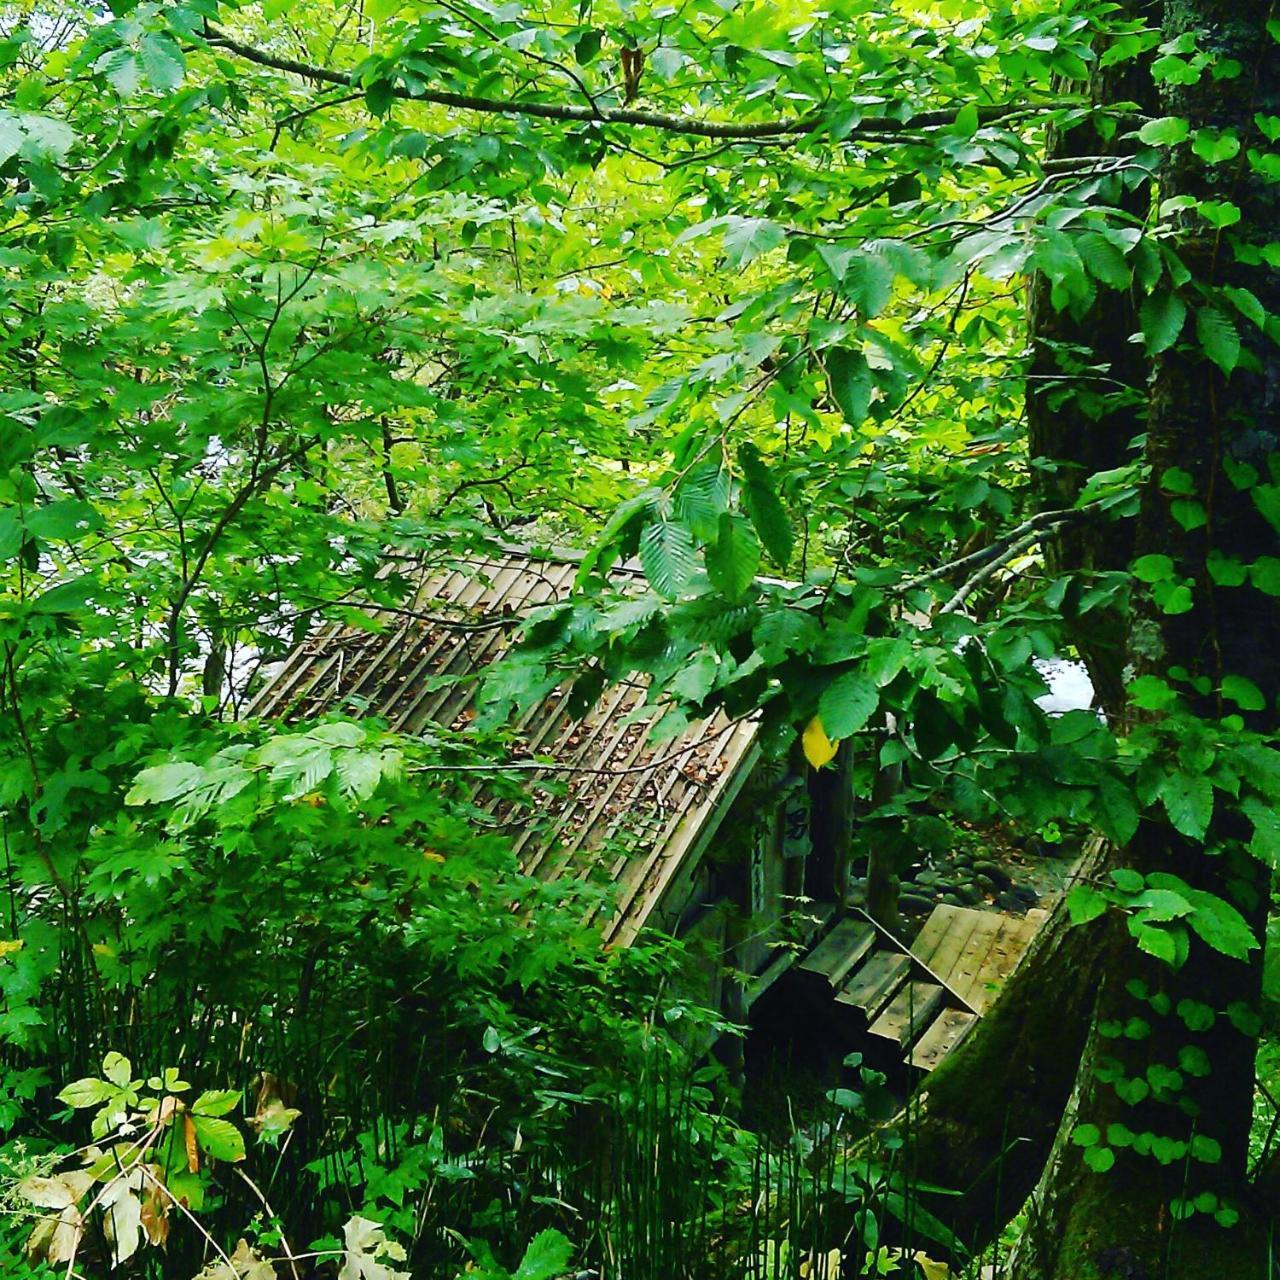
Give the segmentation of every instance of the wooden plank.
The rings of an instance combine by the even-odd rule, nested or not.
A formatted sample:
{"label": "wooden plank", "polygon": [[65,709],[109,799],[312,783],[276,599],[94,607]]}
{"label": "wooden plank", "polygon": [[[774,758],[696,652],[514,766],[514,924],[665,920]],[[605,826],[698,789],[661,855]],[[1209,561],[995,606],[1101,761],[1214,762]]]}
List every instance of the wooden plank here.
{"label": "wooden plank", "polygon": [[984,958],[980,970],[975,976],[973,985],[974,995],[971,1001],[979,1012],[985,1013],[1023,957],[1036,931],[1034,925],[1028,927],[1024,921],[1011,917],[1003,917],[1001,928],[990,950]]}
{"label": "wooden plank", "polygon": [[928,1028],[915,1046],[910,1059],[912,1065],[925,1071],[931,1071],[955,1048],[978,1020],[977,1015],[964,1010],[950,1008],[942,1011]]}
{"label": "wooden plank", "polygon": [[996,942],[1001,926],[1001,917],[993,913],[977,913],[980,917],[959,955],[949,975],[944,975],[950,987],[981,1014],[990,1000],[991,993],[984,990],[979,979],[987,956]]}
{"label": "wooden plank", "polygon": [[950,931],[953,923],[952,908],[947,904],[939,904],[931,913],[928,919],[911,945],[910,952],[924,963],[932,967],[932,958],[940,945]]}
{"label": "wooden plank", "polygon": [[937,984],[925,981],[911,981],[906,983],[882,1010],[869,1028],[869,1033],[890,1040],[904,1049],[913,1043],[941,1005],[945,989]]}
{"label": "wooden plank", "polygon": [[936,911],[944,913],[943,918],[948,921],[947,933],[927,962],[934,973],[949,985],[953,985],[952,976],[959,958],[976,928],[982,925],[984,913],[943,903]]}
{"label": "wooden plank", "polygon": [[839,922],[800,964],[798,969],[822,978],[833,988],[837,988],[871,948],[876,938],[874,926],[851,918]]}
{"label": "wooden plank", "polygon": [[834,997],[837,1002],[863,1011],[869,1019],[874,1017],[908,977],[911,964],[910,959],[906,954],[894,951],[879,951],[874,953],[846,981],[843,987]]}

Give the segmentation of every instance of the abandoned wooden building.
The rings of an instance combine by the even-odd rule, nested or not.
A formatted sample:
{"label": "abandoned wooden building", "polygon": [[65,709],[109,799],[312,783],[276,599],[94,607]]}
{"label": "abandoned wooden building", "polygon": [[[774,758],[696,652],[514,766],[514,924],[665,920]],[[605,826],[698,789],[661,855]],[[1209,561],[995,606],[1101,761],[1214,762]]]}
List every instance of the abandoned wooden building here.
{"label": "abandoned wooden building", "polygon": [[[985,1006],[989,989],[1013,970],[1035,928],[1003,916],[939,906],[910,950],[861,913],[835,902],[830,806],[850,802],[828,783],[816,786],[810,770],[763,760],[752,721],[730,722],[719,714],[690,725],[676,738],[655,744],[650,733],[664,712],[639,683],[622,683],[581,716],[569,711],[567,687],[557,688],[514,723],[508,749],[535,801],[509,827],[522,869],[545,880],[573,877],[609,884],[613,906],[597,921],[609,944],[628,945],[647,927],[685,940],[696,963],[690,994],[745,1022],[755,1002],[787,972],[799,996],[815,1000],[832,1026],[844,1018],[892,1043],[905,1059],[927,1070],[956,1044]],[[510,549],[422,571],[410,607],[372,615],[381,626],[331,625],[316,631],[280,665],[246,710],[251,715],[295,719],[336,712],[380,717],[394,730],[418,734],[433,724],[465,732],[475,716],[479,673],[508,650],[520,622],[530,611],[568,597],[579,566],[576,556]],[[646,589],[639,567],[624,564],[610,573],[623,592]],[[481,792],[475,800],[497,821],[513,814],[512,802]]]}

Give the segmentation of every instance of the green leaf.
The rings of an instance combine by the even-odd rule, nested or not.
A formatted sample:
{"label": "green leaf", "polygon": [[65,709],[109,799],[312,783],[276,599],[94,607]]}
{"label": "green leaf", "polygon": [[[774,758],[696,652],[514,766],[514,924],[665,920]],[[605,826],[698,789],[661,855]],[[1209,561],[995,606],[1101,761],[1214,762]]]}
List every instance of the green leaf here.
{"label": "green leaf", "polygon": [[1237,136],[1229,130],[1219,132],[1207,129],[1201,129],[1196,131],[1192,141],[1192,149],[1196,155],[1207,163],[1215,165],[1234,158],[1240,151],[1241,145]]}
{"label": "green leaf", "polygon": [[791,522],[774,487],[770,474],[754,445],[747,443],[740,448],[738,455],[744,478],[743,500],[761,543],[778,568],[785,569],[790,561],[794,543],[794,536]]}
{"label": "green leaf", "polygon": [[855,427],[860,427],[865,423],[870,406],[873,383],[869,364],[862,351],[844,347],[836,347],[824,352],[824,361],[833,397],[846,422]]}
{"label": "green leaf", "polygon": [[1066,903],[1072,925],[1079,925],[1087,923],[1103,915],[1109,906],[1108,899],[1100,892],[1091,886],[1083,884],[1075,884],[1068,893]]}
{"label": "green leaf", "polygon": [[185,71],[185,63],[181,50],[171,38],[162,34],[147,34],[140,43],[138,56],[145,79],[154,90],[161,93],[171,92],[181,86]]}
{"label": "green leaf", "polygon": [[1180,117],[1165,116],[1147,122],[1139,129],[1138,138],[1145,144],[1155,146],[1169,146],[1182,142],[1189,136],[1190,127],[1187,121]]}
{"label": "green leaf", "polygon": [[205,771],[201,766],[188,762],[176,762],[141,770],[124,799],[127,805],[141,805],[166,802],[186,794],[198,787],[205,777]]}
{"label": "green leaf", "polygon": [[1280,814],[1274,807],[1254,796],[1246,796],[1241,803],[1241,810],[1253,825],[1253,834],[1248,846],[1251,853],[1274,869],[1280,869]]}
{"label": "green leaf", "polygon": [[117,1096],[117,1088],[109,1082],[95,1078],[83,1078],[65,1086],[56,1096],[59,1100],[76,1109],[81,1109],[100,1105]]}
{"label": "green leaf", "polygon": [[567,1272],[574,1247],[563,1234],[554,1229],[546,1229],[535,1236],[528,1246],[512,1280],[555,1280]]}
{"label": "green leaf", "polygon": [[1170,821],[1176,830],[1194,841],[1203,839],[1213,814],[1214,796],[1212,783],[1203,774],[1193,775],[1180,772],[1165,776],[1160,787],[1160,797]]}
{"label": "green leaf", "polygon": [[709,579],[714,587],[733,600],[740,598],[754,580],[760,561],[760,547],[748,521],[726,512],[719,515],[719,526],[716,540],[706,548],[705,557]]}
{"label": "green leaf", "polygon": [[1071,1137],[1072,1143],[1083,1148],[1088,1148],[1097,1145],[1102,1136],[1100,1127],[1091,1123],[1084,1123],[1076,1126],[1072,1132]]}
{"label": "green leaf", "polygon": [[861,672],[847,672],[834,680],[823,692],[819,701],[819,712],[823,726],[830,737],[837,740],[843,740],[863,728],[875,712],[879,702],[879,694],[875,683]]}
{"label": "green leaf", "polygon": [[1196,322],[1197,336],[1208,358],[1221,369],[1224,374],[1230,374],[1238,364],[1241,350],[1241,341],[1234,321],[1220,309],[1212,305],[1206,305],[1197,311]]}
{"label": "green leaf", "polygon": [[1254,587],[1265,594],[1275,597],[1280,597],[1280,557],[1260,556],[1249,568],[1250,578]]}
{"label": "green leaf", "polygon": [[1112,778],[1104,777],[1100,782],[1096,795],[1095,816],[1104,834],[1121,846],[1127,845],[1136,833],[1139,820],[1139,813],[1130,789]]}
{"label": "green leaf", "polygon": [[1257,711],[1265,709],[1266,701],[1261,691],[1251,680],[1239,675],[1229,675],[1223,678],[1221,689],[1221,695],[1246,711]]}
{"label": "green leaf", "polygon": [[1084,1154],[1084,1162],[1094,1173],[1104,1173],[1108,1171],[1114,1166],[1116,1157],[1114,1151],[1108,1146],[1095,1146],[1086,1150]]}
{"label": "green leaf", "polygon": [[1135,560],[1132,566],[1132,574],[1142,582],[1153,583],[1169,580],[1174,574],[1174,563],[1171,557],[1163,554],[1146,554]]}
{"label": "green leaf", "polygon": [[194,1115],[192,1119],[199,1147],[213,1158],[233,1163],[245,1159],[245,1146],[243,1137],[234,1124],[224,1119]]}
{"label": "green leaf", "polygon": [[214,1117],[226,1115],[238,1106],[242,1097],[241,1090],[228,1090],[204,1091],[192,1104],[191,1110],[194,1115]]}
{"label": "green leaf", "polygon": [[131,1083],[132,1073],[132,1067],[129,1059],[117,1052],[113,1051],[105,1055],[103,1062],[103,1070],[105,1078],[120,1088],[125,1088]]}
{"label": "green leaf", "polygon": [[771,221],[760,218],[746,218],[730,215],[724,219],[723,247],[727,264],[732,267],[740,267],[749,263],[759,256],[782,245],[786,239],[786,229]]}
{"label": "green leaf", "polygon": [[1177,294],[1167,290],[1162,290],[1146,296],[1139,309],[1139,320],[1146,348],[1153,355],[1161,353],[1174,345],[1183,329],[1187,314],[1187,306]]}
{"label": "green leaf", "polygon": [[104,76],[120,96],[126,98],[131,97],[140,87],[143,77],[141,65],[132,51],[126,48],[118,47],[106,52],[94,63],[95,72]]}
{"label": "green leaf", "polygon": [[1195,910],[1187,921],[1205,944],[1222,954],[1243,961],[1248,959],[1251,951],[1258,949],[1259,944],[1246,920],[1236,908],[1225,900],[1204,892],[1194,892],[1193,899]]}
{"label": "green leaf", "polygon": [[655,590],[666,599],[673,599],[680,595],[687,585],[695,566],[695,549],[691,535],[684,525],[677,522],[662,520],[649,523],[640,535],[639,558],[646,577]]}

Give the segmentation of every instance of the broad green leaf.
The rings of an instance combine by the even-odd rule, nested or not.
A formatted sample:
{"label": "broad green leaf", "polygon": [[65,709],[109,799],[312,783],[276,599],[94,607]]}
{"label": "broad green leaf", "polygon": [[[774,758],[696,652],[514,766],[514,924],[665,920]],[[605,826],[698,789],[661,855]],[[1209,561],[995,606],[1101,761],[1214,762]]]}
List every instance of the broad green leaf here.
{"label": "broad green leaf", "polygon": [[125,796],[125,803],[129,805],[141,805],[164,802],[180,797],[195,789],[204,780],[205,772],[201,766],[188,762],[176,762],[142,770],[137,776],[133,785]]}
{"label": "broad green leaf", "polygon": [[1180,117],[1165,116],[1148,121],[1140,129],[1138,134],[1140,141],[1148,145],[1157,146],[1169,146],[1182,142],[1189,136],[1190,127],[1187,121]]}
{"label": "broad green leaf", "polygon": [[1171,348],[1177,340],[1184,326],[1187,314],[1186,304],[1177,294],[1169,290],[1161,290],[1147,296],[1140,305],[1139,314],[1141,329],[1147,350],[1152,355],[1159,354]]}
{"label": "broad green leaf", "polygon": [[1233,320],[1223,311],[1211,304],[1200,308],[1196,316],[1196,328],[1197,336],[1208,358],[1221,369],[1224,374],[1230,374],[1238,364],[1241,350],[1241,343],[1238,331]]}
{"label": "broad green leaf", "polygon": [[547,1229],[536,1235],[527,1247],[512,1280],[555,1280],[568,1272],[573,1250],[571,1242],[561,1233],[554,1229]]}
{"label": "broad green leaf", "polygon": [[81,1109],[100,1105],[117,1096],[117,1088],[109,1082],[95,1078],[83,1078],[67,1085],[56,1095],[59,1100],[76,1109]]}
{"label": "broad green leaf", "polygon": [[1193,775],[1179,772],[1167,775],[1161,783],[1160,797],[1172,826],[1182,834],[1197,841],[1203,839],[1213,814],[1214,796],[1212,783],[1204,775]]}
{"label": "broad green leaf", "polygon": [[215,1117],[226,1115],[238,1106],[242,1097],[241,1090],[227,1090],[205,1091],[191,1104],[192,1115]]}
{"label": "broad green leaf", "polygon": [[846,347],[836,347],[824,352],[824,360],[832,395],[846,422],[855,427],[863,427],[869,410],[873,386],[872,374],[866,357],[862,351]]}
{"label": "broad green leaf", "polygon": [[778,496],[771,476],[755,446],[748,443],[740,448],[738,456],[744,478],[743,497],[746,508],[764,549],[779,568],[785,569],[790,561],[794,543],[794,535],[791,522]]}
{"label": "broad green leaf", "polygon": [[127,1087],[131,1083],[132,1073],[132,1066],[128,1058],[117,1052],[112,1051],[103,1058],[103,1073],[107,1080],[121,1088]]}
{"label": "broad green leaf", "polygon": [[684,525],[673,521],[662,520],[652,522],[646,526],[640,537],[639,558],[647,579],[658,593],[668,599],[676,598],[684,591],[695,567],[695,549],[691,535]]}
{"label": "broad green leaf", "polygon": [[1224,676],[1221,686],[1221,692],[1223,697],[1233,702],[1244,711],[1256,711],[1265,709],[1266,701],[1261,691],[1252,681],[1245,677],[1236,675]]}
{"label": "broad green leaf", "polygon": [[819,703],[819,713],[826,732],[838,739],[850,737],[868,724],[879,703],[879,693],[873,680],[859,672],[847,672],[834,680],[822,693]]}
{"label": "broad green leaf", "polygon": [[706,548],[705,557],[708,575],[713,586],[734,601],[740,598],[754,580],[760,561],[760,547],[749,523],[740,517],[725,512],[720,515],[717,538]]}
{"label": "broad green leaf", "polygon": [[245,1159],[245,1146],[243,1136],[233,1123],[224,1119],[193,1115],[192,1119],[199,1148],[215,1159],[234,1163]]}
{"label": "broad green leaf", "polygon": [[723,246],[727,264],[732,267],[742,267],[761,255],[782,245],[786,239],[786,232],[783,227],[769,220],[760,218],[745,218],[730,214],[724,220]]}
{"label": "broad green leaf", "polygon": [[105,77],[120,96],[127,98],[136,93],[143,80],[142,66],[133,51],[127,48],[117,47],[106,52],[95,63],[94,70]]}

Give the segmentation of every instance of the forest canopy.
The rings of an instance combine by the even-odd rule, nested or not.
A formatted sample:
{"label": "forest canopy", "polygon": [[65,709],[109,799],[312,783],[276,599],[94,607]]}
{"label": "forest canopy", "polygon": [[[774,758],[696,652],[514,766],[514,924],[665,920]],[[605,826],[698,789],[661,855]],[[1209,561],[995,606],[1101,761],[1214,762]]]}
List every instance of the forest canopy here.
{"label": "forest canopy", "polygon": [[[1280,856],[1280,357],[1280,18],[1258,0],[491,2],[487,0],[16,0],[0,5],[0,837],[0,1264],[11,1274],[282,1279],[904,1276],[1080,1280],[1272,1275],[1279,1164],[1280,1025],[1274,875]],[[838,802],[826,897],[899,931],[899,878],[925,842],[996,838],[1086,851],[1035,947],[990,1015],[916,1092],[858,1058],[784,1138],[757,1116],[734,1010],[688,996],[689,948],[656,930],[626,949],[601,944],[610,884],[530,875],[514,845],[535,812],[512,743],[556,689],[580,711],[640,687],[661,744],[708,720],[755,725],[764,766]],[[572,592],[516,618],[502,661],[468,675],[479,714],[411,735],[353,703],[293,720],[253,714],[253,701],[297,646],[420,616],[423,575],[513,551],[576,556]],[[1046,702],[1046,671],[1065,661],[1087,671],[1094,702],[1062,713]]]}

